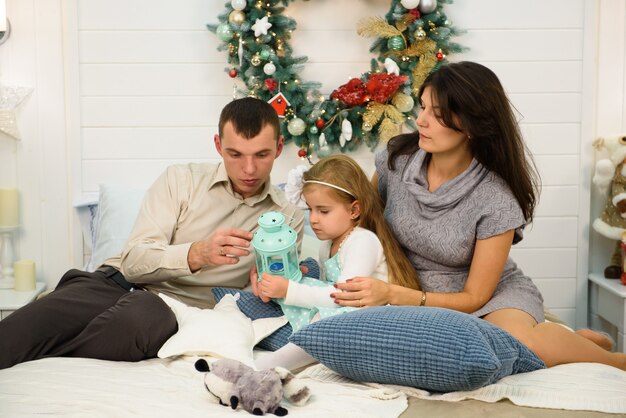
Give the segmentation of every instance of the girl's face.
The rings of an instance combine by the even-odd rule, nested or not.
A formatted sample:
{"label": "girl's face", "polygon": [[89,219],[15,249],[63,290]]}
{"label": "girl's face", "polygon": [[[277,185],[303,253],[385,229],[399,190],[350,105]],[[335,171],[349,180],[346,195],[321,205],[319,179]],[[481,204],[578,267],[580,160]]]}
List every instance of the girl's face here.
{"label": "girl's face", "polygon": [[322,185],[313,184],[309,184],[303,192],[303,196],[310,210],[309,217],[311,226],[318,239],[323,240],[342,240],[352,229],[356,223],[355,219],[358,217],[358,205],[356,201],[351,204],[339,201],[332,192],[330,187]]}
{"label": "girl's face", "polygon": [[419,140],[419,145],[421,149],[432,154],[443,154],[469,151],[467,135],[463,132],[459,132],[444,125],[440,119],[440,110],[438,104],[433,102],[431,87],[426,87],[421,97],[421,110],[416,121],[420,137]]}

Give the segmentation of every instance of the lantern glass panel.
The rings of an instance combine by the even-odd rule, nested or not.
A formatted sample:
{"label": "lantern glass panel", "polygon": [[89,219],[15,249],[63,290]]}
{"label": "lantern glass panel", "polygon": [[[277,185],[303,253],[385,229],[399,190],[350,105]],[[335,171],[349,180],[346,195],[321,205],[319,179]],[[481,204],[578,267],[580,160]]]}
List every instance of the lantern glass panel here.
{"label": "lantern glass panel", "polygon": [[293,246],[290,250],[288,256],[287,260],[286,260],[288,264],[287,268],[287,272],[290,276],[299,271],[298,256],[297,250],[296,246]]}
{"label": "lantern glass panel", "polygon": [[274,255],[269,257],[268,255],[267,264],[269,268],[269,273],[276,275],[285,276],[285,268],[283,259],[282,255]]}

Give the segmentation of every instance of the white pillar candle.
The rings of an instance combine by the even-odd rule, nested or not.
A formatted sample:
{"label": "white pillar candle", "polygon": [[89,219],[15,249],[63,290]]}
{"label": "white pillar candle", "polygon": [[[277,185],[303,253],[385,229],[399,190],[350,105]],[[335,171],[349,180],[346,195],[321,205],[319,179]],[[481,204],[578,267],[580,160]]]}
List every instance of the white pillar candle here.
{"label": "white pillar candle", "polygon": [[6,0],[0,0],[0,31],[4,32],[5,31],[7,30],[6,19]]}
{"label": "white pillar candle", "polygon": [[36,275],[35,262],[32,260],[20,260],[13,263],[14,270],[14,287],[16,291],[31,291],[35,289]]}
{"label": "white pillar candle", "polygon": [[13,227],[19,225],[18,208],[18,191],[14,188],[0,188],[0,227]]}

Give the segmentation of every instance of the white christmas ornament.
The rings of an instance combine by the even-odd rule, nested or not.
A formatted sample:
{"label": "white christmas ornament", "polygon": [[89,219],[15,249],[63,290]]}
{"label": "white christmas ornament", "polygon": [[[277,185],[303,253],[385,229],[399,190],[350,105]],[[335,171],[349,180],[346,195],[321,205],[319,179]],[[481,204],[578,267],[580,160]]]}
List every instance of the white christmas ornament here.
{"label": "white christmas ornament", "polygon": [[269,62],[264,65],[263,70],[266,75],[272,75],[275,73],[276,69],[275,65],[273,63]]}
{"label": "white christmas ornament", "polygon": [[254,33],[256,37],[267,34],[269,29],[273,26],[272,25],[268,20],[268,16],[264,16],[264,17],[260,19],[256,19],[255,24],[251,26],[251,29],[254,30]]}
{"label": "white christmas ornament", "polygon": [[422,0],[419,4],[418,10],[423,14],[426,14],[431,13],[435,11],[437,7],[437,0]]}
{"label": "white christmas ornament", "polygon": [[339,141],[342,148],[345,145],[346,141],[350,141],[352,139],[352,135],[353,131],[352,126],[349,120],[345,119],[344,119],[341,126],[341,133],[339,139]]}
{"label": "white christmas ornament", "polygon": [[420,1],[421,0],[401,0],[401,2],[400,2],[403,7],[410,10],[415,8],[419,5]]}
{"label": "white christmas ornament", "polygon": [[294,136],[298,136],[305,132],[306,126],[305,122],[302,119],[298,118],[293,118],[288,124],[287,128],[289,133]]}
{"label": "white christmas ornament", "polygon": [[238,49],[238,53],[239,65],[241,69],[241,67],[243,63],[243,52],[244,54],[243,47],[243,41],[241,37],[239,39]]}
{"label": "white christmas ornament", "polygon": [[243,10],[246,6],[246,0],[231,0],[231,5],[234,10],[239,10],[239,11]]}
{"label": "white christmas ornament", "polygon": [[327,143],[324,132],[323,134],[322,132],[319,137],[319,144],[320,148],[325,146]]}
{"label": "white christmas ornament", "polygon": [[16,110],[25,99],[29,96],[32,91],[32,88],[20,87],[10,87],[0,86],[0,132],[1,132],[17,140],[21,139],[16,120]]}
{"label": "white christmas ornament", "polygon": [[397,64],[394,60],[390,58],[386,58],[384,62],[384,65],[386,69],[388,74],[393,74],[398,75],[400,74],[400,70],[398,65]]}

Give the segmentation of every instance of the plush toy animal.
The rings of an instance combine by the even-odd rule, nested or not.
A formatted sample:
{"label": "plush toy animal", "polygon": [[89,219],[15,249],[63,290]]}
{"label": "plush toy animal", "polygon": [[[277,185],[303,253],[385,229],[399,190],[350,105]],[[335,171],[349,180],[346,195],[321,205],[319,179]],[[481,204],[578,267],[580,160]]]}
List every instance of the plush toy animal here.
{"label": "plush toy animal", "polygon": [[204,379],[205,386],[208,392],[218,399],[219,403],[231,407],[234,411],[240,405],[248,412],[255,415],[263,415],[267,413],[272,413],[278,416],[288,415],[288,410],[279,405],[283,397],[292,404],[299,406],[304,405],[310,397],[310,393],[308,387],[304,385],[291,373],[286,369],[278,367],[272,369],[257,371],[239,361],[230,359],[221,359],[209,364],[204,359],[196,360],[195,367],[198,371],[207,372]]}
{"label": "plush toy animal", "polygon": [[600,192],[607,194],[605,206],[600,217],[594,220],[593,227],[597,232],[608,238],[617,240],[615,250],[611,258],[610,265],[604,270],[604,276],[608,278],[619,278],[622,274],[621,250],[620,245],[625,237],[626,225],[626,135],[616,135],[597,139],[592,144],[599,151],[606,150],[609,156],[597,161],[592,182],[598,187]]}

